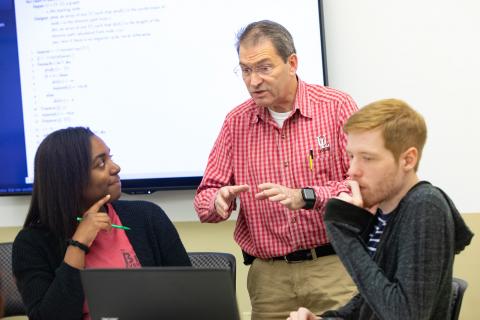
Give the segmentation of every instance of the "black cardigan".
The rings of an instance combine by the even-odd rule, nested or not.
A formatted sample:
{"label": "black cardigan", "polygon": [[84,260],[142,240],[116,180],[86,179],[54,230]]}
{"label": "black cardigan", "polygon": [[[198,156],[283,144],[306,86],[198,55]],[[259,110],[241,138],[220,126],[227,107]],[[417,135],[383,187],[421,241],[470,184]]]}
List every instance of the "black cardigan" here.
{"label": "black cardigan", "polygon": [[[44,228],[27,228],[20,231],[13,244],[12,261],[13,272],[30,320],[52,320],[56,319],[69,320],[81,320],[84,297],[79,270],[70,266],[63,262],[65,251],[61,251],[58,240]],[[153,203],[144,201],[115,201],[113,205],[123,225],[131,228],[126,234],[142,266],[187,266],[191,265],[189,258],[174,226],[162,209]]]}

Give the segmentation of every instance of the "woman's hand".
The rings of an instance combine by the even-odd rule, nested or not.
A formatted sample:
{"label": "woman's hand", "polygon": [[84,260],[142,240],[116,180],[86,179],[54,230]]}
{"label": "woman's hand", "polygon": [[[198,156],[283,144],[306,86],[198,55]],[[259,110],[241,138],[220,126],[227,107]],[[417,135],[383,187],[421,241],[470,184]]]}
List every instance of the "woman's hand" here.
{"label": "woman's hand", "polygon": [[79,224],[72,238],[72,239],[80,242],[90,247],[97,235],[100,230],[105,230],[107,231],[111,229],[111,220],[107,213],[100,212],[101,208],[109,201],[111,195],[106,195],[90,207],[83,215],[82,221]]}
{"label": "woman's hand", "polygon": [[[107,213],[99,212],[103,205],[109,201],[111,195],[106,195],[89,208],[83,215],[83,217],[72,237],[72,239],[77,241],[89,247],[90,247],[100,230],[111,230],[111,221]],[[78,269],[83,269],[85,266],[85,251],[75,246],[68,246],[65,254],[64,261],[67,264]]]}

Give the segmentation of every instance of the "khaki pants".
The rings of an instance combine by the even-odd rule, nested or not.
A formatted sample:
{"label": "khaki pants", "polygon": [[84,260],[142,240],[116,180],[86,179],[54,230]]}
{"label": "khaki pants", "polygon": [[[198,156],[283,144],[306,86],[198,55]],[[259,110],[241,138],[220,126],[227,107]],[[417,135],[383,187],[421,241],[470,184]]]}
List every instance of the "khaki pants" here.
{"label": "khaki pants", "polygon": [[261,320],[286,319],[291,311],[295,311],[300,307],[305,307],[317,314],[340,307],[350,300],[356,293],[356,287],[337,256],[331,255],[315,259],[294,263],[278,260],[269,260],[255,259],[248,272],[247,287],[249,292],[252,308],[252,320]]}

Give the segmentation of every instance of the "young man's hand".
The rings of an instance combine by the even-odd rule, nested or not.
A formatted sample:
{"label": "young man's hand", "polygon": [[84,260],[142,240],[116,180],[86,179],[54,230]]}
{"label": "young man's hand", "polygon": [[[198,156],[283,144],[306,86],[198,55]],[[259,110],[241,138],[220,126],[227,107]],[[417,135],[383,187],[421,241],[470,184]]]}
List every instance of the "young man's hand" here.
{"label": "young man's hand", "polygon": [[297,311],[291,312],[290,315],[287,319],[288,320],[313,320],[322,319],[314,314],[309,310],[303,307],[300,307]]}
{"label": "young man's hand", "polygon": [[370,208],[364,208],[364,205],[363,200],[358,182],[353,180],[348,180],[346,181],[350,188],[352,194],[351,195],[345,192],[340,193],[336,198],[352,204],[359,207],[363,208],[369,211],[373,214],[375,214],[377,210],[378,206],[378,204]]}

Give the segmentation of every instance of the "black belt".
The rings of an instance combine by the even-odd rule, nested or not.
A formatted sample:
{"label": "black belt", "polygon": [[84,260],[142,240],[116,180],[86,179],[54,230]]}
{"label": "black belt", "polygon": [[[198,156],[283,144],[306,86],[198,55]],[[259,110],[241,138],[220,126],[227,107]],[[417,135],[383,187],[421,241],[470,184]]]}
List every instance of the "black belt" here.
{"label": "black belt", "polygon": [[320,257],[336,254],[330,243],[325,245],[319,246],[315,248],[309,249],[304,249],[292,252],[284,256],[274,257],[270,259],[277,260],[284,260],[287,262],[298,262],[308,260],[313,260]]}

